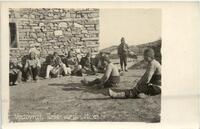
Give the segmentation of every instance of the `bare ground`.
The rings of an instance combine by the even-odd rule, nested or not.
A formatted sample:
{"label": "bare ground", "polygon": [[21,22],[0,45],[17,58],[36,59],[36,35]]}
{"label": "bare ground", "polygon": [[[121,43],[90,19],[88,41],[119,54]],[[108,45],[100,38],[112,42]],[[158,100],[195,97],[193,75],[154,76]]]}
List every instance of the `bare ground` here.
{"label": "bare ground", "polygon": [[[160,122],[160,95],[156,96],[150,96],[144,99],[110,99],[108,95],[108,89],[101,89],[89,88],[84,86],[79,82],[84,77],[69,76],[64,77],[56,78],[51,79],[41,80],[37,83],[32,82],[28,83],[24,83],[19,85],[10,87],[10,110],[9,117],[11,122],[18,122],[41,121],[122,121],[145,122]],[[130,70],[121,77],[121,81],[120,85],[117,89],[128,89],[134,86],[136,82],[141,76],[145,70]],[[86,78],[91,80],[95,78],[95,76],[86,76]]]}

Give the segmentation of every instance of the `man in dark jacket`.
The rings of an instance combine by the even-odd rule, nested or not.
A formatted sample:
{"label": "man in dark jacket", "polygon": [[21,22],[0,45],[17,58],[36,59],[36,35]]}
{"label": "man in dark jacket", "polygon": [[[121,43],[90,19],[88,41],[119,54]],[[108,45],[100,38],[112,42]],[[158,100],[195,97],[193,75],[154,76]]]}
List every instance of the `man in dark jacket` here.
{"label": "man in dark jacket", "polygon": [[88,52],[85,57],[82,58],[80,62],[80,64],[82,67],[82,72],[85,74],[91,75],[95,75],[96,74],[96,70],[95,66],[94,66],[92,61],[91,54],[92,53]]}
{"label": "man in dark jacket", "polygon": [[128,45],[125,43],[125,40],[123,36],[121,39],[121,43],[118,47],[118,54],[120,58],[121,71],[122,70],[123,72],[123,70],[127,71],[127,60],[129,49]]}
{"label": "man in dark jacket", "polygon": [[17,60],[15,61],[11,61],[9,64],[9,69],[10,67],[9,72],[9,81],[10,85],[16,85],[20,83],[21,83],[22,73],[22,67],[21,63],[18,63]]}

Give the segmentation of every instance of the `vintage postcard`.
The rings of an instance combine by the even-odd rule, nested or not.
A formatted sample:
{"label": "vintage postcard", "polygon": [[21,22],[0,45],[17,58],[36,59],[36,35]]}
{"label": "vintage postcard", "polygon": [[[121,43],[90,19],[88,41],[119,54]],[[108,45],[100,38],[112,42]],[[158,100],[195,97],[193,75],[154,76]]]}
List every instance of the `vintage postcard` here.
{"label": "vintage postcard", "polygon": [[[95,3],[87,4],[73,2],[53,3],[35,3],[28,2],[30,4],[24,3],[7,3],[3,3],[1,7],[1,23],[2,27],[1,32],[1,65],[2,91],[6,91],[2,94],[3,120],[5,123],[13,125],[23,123],[43,124],[46,123],[59,122],[66,123],[73,122],[78,123],[82,122],[97,123],[106,122],[119,124],[124,122],[128,122],[125,127],[129,128],[135,124],[143,125],[150,124],[160,125],[169,121],[179,119],[181,113],[175,114],[183,105],[178,105],[173,109],[173,105],[184,103],[191,106],[191,110],[187,114],[188,107],[179,111],[185,111],[188,118],[180,117],[184,120],[189,122],[194,121],[194,123],[185,123],[183,127],[198,127],[195,121],[199,121],[196,115],[189,116],[198,112],[198,82],[194,81],[190,84],[191,89],[184,85],[184,79],[192,81],[198,74],[195,69],[198,63],[192,66],[194,69],[183,71],[183,68],[190,69],[190,64],[182,64],[186,60],[194,64],[197,44],[192,44],[200,40],[195,37],[200,31],[195,29],[198,25],[199,16],[197,3],[190,3],[176,4],[175,2],[171,8],[161,3],[133,3],[129,4],[122,1],[122,5],[115,3],[113,5],[104,3],[99,5]],[[181,36],[184,29],[181,27],[194,32],[191,36],[185,33]],[[186,16],[180,15],[180,11],[186,9]],[[183,46],[179,46],[182,37],[186,42],[182,42]],[[186,22],[188,26],[183,26],[182,19]],[[187,42],[191,40],[190,44],[189,48]],[[183,58],[188,56],[192,58],[188,59]],[[184,73],[188,73],[188,79]],[[181,87],[179,81],[183,81]],[[175,20],[180,21],[178,25]],[[189,100],[184,97],[189,96]],[[180,63],[184,66],[179,66]],[[191,51],[195,53],[188,53]],[[187,55],[180,55],[183,53]]]}
{"label": "vintage postcard", "polygon": [[[21,9],[9,8],[10,50],[10,69],[9,73],[10,91],[10,102],[9,119],[11,122],[36,121],[121,121],[154,122],[160,122],[160,85],[155,87],[159,93],[154,96],[149,96],[148,88],[154,88],[154,86],[142,87],[141,91],[134,89],[134,91],[127,91],[127,96],[118,96],[124,98],[135,98],[135,102],[131,99],[116,100],[109,96],[109,88],[126,90],[134,88],[140,79],[144,73],[146,68],[143,56],[144,51],[149,48],[149,54],[151,51],[152,64],[155,69],[147,72],[152,72],[152,75],[144,75],[149,76],[150,80],[145,79],[143,83],[151,83],[151,80],[161,82],[161,56],[160,52],[161,46],[161,10],[153,9],[104,9],[92,8],[74,9],[52,8],[19,8]],[[146,92],[148,99],[139,99],[140,92]],[[102,31],[108,31],[117,28],[109,37]],[[87,79],[87,84],[81,83],[81,79]],[[103,38],[100,46],[100,30],[102,33],[101,38]],[[105,57],[110,61],[105,63]]]}

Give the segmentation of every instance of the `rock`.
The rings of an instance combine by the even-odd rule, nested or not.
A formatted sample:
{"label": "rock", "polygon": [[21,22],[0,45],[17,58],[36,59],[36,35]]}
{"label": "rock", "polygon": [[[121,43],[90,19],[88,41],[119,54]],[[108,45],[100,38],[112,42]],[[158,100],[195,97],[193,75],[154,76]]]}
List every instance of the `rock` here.
{"label": "rock", "polygon": [[52,32],[47,32],[46,35],[47,39],[48,39],[52,38],[54,33]]}
{"label": "rock", "polygon": [[46,35],[45,34],[41,32],[39,33],[37,33],[37,37],[42,38]]}
{"label": "rock", "polygon": [[41,15],[39,16],[40,20],[41,20],[45,18],[44,15]]}
{"label": "rock", "polygon": [[86,28],[91,27],[95,27],[95,25],[84,25]]}
{"label": "rock", "polygon": [[49,18],[50,17],[53,17],[53,13],[48,13]]}
{"label": "rock", "polygon": [[99,17],[99,14],[95,12],[93,13],[89,13],[88,16],[90,18],[94,18]]}
{"label": "rock", "polygon": [[54,24],[53,23],[49,23],[48,26],[50,26],[51,30],[54,26]]}
{"label": "rock", "polygon": [[29,16],[25,14],[24,16],[23,14],[23,18],[28,18]]}
{"label": "rock", "polygon": [[83,29],[81,33],[85,34],[89,32],[88,31],[84,29],[84,31]]}
{"label": "rock", "polygon": [[23,29],[24,28],[21,24],[20,26],[19,24],[18,29]]}
{"label": "rock", "polygon": [[88,27],[87,30],[90,31],[95,31],[95,28],[93,27]]}
{"label": "rock", "polygon": [[76,14],[74,13],[70,13],[70,17],[73,18],[77,17],[76,16]]}
{"label": "rock", "polygon": [[61,13],[61,16],[64,17],[67,15],[65,13]]}
{"label": "rock", "polygon": [[59,17],[59,15],[54,15],[53,17],[54,19],[58,19]]}
{"label": "rock", "polygon": [[43,23],[39,23],[40,28],[41,26],[45,26],[45,24]]}
{"label": "rock", "polygon": [[44,40],[42,38],[38,38],[37,40],[38,42],[42,42]]}
{"label": "rock", "polygon": [[54,9],[53,11],[57,13],[60,12],[59,9]]}
{"label": "rock", "polygon": [[43,26],[42,25],[41,30],[42,32],[46,32],[48,30]]}
{"label": "rock", "polygon": [[64,27],[64,28],[68,27],[68,24],[65,22],[61,22],[57,25],[62,28]]}
{"label": "rock", "polygon": [[30,44],[31,47],[31,44],[34,44],[34,41],[30,41],[27,43]]}
{"label": "rock", "polygon": [[80,24],[76,23],[74,23],[74,27],[80,28],[84,28],[84,26]]}
{"label": "rock", "polygon": [[84,38],[81,40],[86,41],[98,41],[100,39],[96,38]]}
{"label": "rock", "polygon": [[53,46],[54,49],[58,49],[60,47],[56,46]]}
{"label": "rock", "polygon": [[62,30],[57,30],[55,31],[54,32],[55,37],[56,36],[60,36],[63,35]]}
{"label": "rock", "polygon": [[98,34],[100,32],[98,31],[88,31],[88,33],[93,34]]}

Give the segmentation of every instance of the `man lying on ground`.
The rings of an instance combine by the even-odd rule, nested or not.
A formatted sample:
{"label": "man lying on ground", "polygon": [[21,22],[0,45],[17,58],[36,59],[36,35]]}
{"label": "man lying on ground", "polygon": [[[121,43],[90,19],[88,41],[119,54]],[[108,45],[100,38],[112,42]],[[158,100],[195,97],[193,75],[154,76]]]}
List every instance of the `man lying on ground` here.
{"label": "man lying on ground", "polygon": [[64,72],[64,75],[70,75],[71,73],[71,69],[66,67],[66,65],[62,62],[60,57],[59,56],[57,52],[54,52],[53,57],[50,63],[47,67],[46,73],[46,77],[44,78],[49,78],[50,72],[53,76],[57,76],[56,77],[62,73]]}
{"label": "man lying on ground", "polygon": [[103,62],[104,62],[105,67],[106,65],[106,70],[103,76],[101,77],[103,78],[98,78],[92,81],[82,80],[81,81],[84,85],[91,86],[95,86],[95,85],[99,88],[113,87],[117,86],[120,81],[120,75],[117,67],[112,63],[111,62],[109,58],[107,57],[105,57]]}
{"label": "man lying on ground", "polygon": [[161,87],[160,89],[161,83],[161,66],[159,62],[154,59],[154,53],[153,49],[149,48],[144,51],[144,60],[148,62],[148,65],[145,73],[134,88],[129,90],[118,92],[114,92],[113,90],[109,89],[109,95],[113,98],[129,98],[144,97],[144,94],[149,95],[156,95],[161,93]]}

